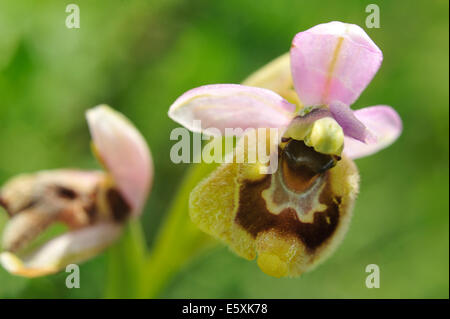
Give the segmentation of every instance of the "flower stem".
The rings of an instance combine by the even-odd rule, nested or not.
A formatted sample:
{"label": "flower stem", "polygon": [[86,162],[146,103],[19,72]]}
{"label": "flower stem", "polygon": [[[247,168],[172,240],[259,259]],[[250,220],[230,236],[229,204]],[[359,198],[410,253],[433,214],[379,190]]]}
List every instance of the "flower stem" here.
{"label": "flower stem", "polygon": [[176,197],[161,228],[151,252],[146,259],[143,284],[139,293],[139,297],[144,298],[154,298],[158,296],[171,278],[183,265],[191,257],[207,247],[212,243],[211,239],[200,231],[197,228],[190,220],[188,211],[189,195],[192,190],[199,182],[216,168],[217,164],[206,164],[202,163],[190,167],[183,181]]}
{"label": "flower stem", "polygon": [[145,261],[145,255],[146,249],[145,244],[145,240],[140,221],[136,220],[131,220],[125,227],[124,233],[121,237],[119,241],[108,250],[108,269],[105,298],[136,298],[141,285]]}

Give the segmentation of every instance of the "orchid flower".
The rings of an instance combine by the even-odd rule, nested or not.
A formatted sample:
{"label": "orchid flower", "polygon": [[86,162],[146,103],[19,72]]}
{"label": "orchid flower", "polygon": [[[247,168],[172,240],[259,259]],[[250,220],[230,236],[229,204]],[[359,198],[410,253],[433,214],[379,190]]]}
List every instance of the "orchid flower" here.
{"label": "orchid flower", "polygon": [[[96,255],[114,242],[120,235],[126,221],[130,218],[139,216],[151,187],[153,176],[152,158],[148,147],[144,139],[131,122],[121,114],[102,104],[87,111],[86,115],[93,141],[93,150],[107,171],[54,170],[20,175],[7,182],[0,191],[0,203],[11,217],[4,229],[2,244],[4,252],[0,253],[0,261],[4,268],[13,274],[28,277],[36,277],[58,272],[69,264],[82,262]],[[68,227],[68,232],[62,234],[33,249],[32,243],[49,227],[57,223],[61,223]]]}
{"label": "orchid flower", "polygon": [[357,99],[376,73],[382,61],[382,52],[359,26],[337,22],[318,25],[295,36],[289,54],[281,56],[248,78],[243,85],[230,84],[208,85],[190,90],[177,99],[170,108],[169,117],[189,129],[207,133],[207,127],[216,127],[223,135],[226,128],[240,128],[245,130],[236,148],[236,154],[247,152],[242,141],[249,129],[277,128],[283,133],[277,141],[270,138],[257,143],[275,143],[278,150],[278,170],[271,174],[260,174],[254,169],[256,164],[224,163],[192,191],[190,198],[190,214],[192,221],[204,231],[225,242],[239,255],[250,260],[256,258],[259,266],[265,273],[276,277],[297,276],[313,268],[329,256],[345,235],[351,218],[353,204],[359,189],[359,175],[353,159],[369,155],[393,143],[401,133],[402,125],[399,115],[389,106],[374,106],[352,111],[349,106]]}

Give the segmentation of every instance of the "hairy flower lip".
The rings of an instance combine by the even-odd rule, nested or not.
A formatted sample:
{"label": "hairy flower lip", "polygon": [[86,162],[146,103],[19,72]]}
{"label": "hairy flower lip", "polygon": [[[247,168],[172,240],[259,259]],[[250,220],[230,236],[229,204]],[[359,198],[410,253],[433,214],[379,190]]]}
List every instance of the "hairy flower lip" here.
{"label": "hairy flower lip", "polygon": [[9,216],[12,216],[8,208],[8,204],[7,204],[6,200],[4,200],[0,195],[0,207],[3,207],[6,212]]}

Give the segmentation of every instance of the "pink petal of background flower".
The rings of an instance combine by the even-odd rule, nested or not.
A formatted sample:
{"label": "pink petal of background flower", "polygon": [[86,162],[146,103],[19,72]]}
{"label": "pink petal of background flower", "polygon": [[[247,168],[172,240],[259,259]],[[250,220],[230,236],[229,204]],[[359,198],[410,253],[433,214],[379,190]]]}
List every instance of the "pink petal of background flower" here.
{"label": "pink petal of background flower", "polygon": [[106,106],[101,105],[87,111],[86,116],[93,140],[93,142],[104,164],[114,179],[119,189],[125,198],[132,207],[134,215],[140,214],[149,193],[153,177],[153,166],[150,151],[145,140],[133,124],[121,114]]}

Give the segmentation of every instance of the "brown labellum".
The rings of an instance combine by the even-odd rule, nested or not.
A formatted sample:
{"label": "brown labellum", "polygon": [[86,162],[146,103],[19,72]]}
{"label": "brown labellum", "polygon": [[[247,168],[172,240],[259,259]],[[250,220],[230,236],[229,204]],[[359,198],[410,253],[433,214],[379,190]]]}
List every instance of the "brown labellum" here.
{"label": "brown labellum", "polygon": [[263,271],[272,276],[296,276],[311,269],[330,254],[344,236],[351,217],[352,208],[358,189],[358,172],[353,162],[347,158],[321,154],[301,141],[291,139],[279,147],[278,158],[278,168],[275,173],[268,175],[261,174],[257,179],[252,173],[248,179],[252,164],[224,164],[194,189],[190,199],[190,212],[192,220],[204,231],[228,243],[235,252],[248,259],[258,258],[258,264]]}

